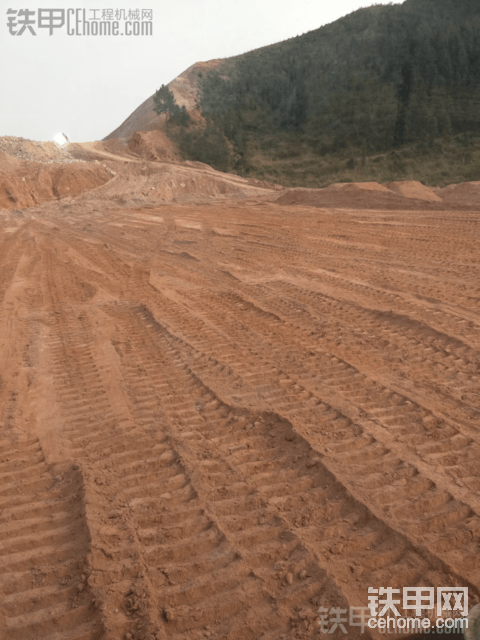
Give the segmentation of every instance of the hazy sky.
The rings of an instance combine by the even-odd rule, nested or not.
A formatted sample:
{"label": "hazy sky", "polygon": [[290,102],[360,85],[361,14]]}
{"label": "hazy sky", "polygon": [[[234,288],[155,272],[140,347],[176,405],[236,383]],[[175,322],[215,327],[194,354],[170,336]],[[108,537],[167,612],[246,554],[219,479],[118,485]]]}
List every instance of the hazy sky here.
{"label": "hazy sky", "polygon": [[[166,84],[195,62],[227,57],[305,33],[337,19],[361,7],[376,3],[367,0],[156,0],[56,0],[0,0],[0,136],[9,135],[39,140],[51,140],[60,132],[66,133],[72,141],[89,141],[103,138],[123,122],[133,110],[158,89],[161,84]],[[83,8],[88,21],[102,18],[102,11],[112,10],[113,18],[119,17],[119,33],[135,29],[134,24],[126,28],[129,10],[152,10],[152,36],[143,35],[77,36],[76,13],[70,13],[70,30],[74,35],[67,35],[67,23],[62,27],[48,28],[50,13],[42,13],[43,27],[38,27],[38,8],[57,10],[79,9],[79,31],[83,32]],[[24,32],[20,33],[25,16],[18,13],[7,13],[9,9],[31,11],[27,18],[34,21],[31,27],[24,26]],[[11,35],[7,24],[9,17],[13,18],[12,30],[17,35]],[[55,10],[51,15],[55,22],[61,18],[61,12]],[[126,14],[115,16],[116,10],[125,9]]]}

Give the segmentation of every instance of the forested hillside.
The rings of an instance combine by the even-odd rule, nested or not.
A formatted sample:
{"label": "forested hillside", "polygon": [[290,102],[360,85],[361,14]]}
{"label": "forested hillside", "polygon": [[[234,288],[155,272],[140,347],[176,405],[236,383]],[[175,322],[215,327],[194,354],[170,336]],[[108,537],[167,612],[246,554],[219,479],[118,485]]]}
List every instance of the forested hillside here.
{"label": "forested hillside", "polygon": [[[395,151],[399,155],[407,147],[417,149],[419,144],[444,142],[443,153],[448,153],[452,140],[457,151],[459,135],[464,159],[467,135],[467,147],[480,133],[480,2],[476,0],[406,0],[402,5],[377,5],[359,10],[331,24],[298,37],[226,60],[219,69],[208,73],[200,79],[200,107],[208,122],[204,132],[183,132],[181,143],[186,154],[201,156],[201,149],[215,150],[216,158],[210,161],[240,172],[257,174],[261,164],[310,154],[313,163],[332,155],[350,162],[349,167],[364,166],[370,156]],[[202,145],[200,138],[209,141],[209,146]]]}

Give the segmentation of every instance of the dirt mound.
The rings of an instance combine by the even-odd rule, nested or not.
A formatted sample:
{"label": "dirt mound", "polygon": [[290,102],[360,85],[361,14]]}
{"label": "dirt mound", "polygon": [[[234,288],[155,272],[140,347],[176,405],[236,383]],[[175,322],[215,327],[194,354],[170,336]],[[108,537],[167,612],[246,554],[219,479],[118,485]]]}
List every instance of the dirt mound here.
{"label": "dirt mound", "polygon": [[[222,59],[217,59],[204,62],[198,62],[190,67],[167,85],[173,93],[177,103],[180,107],[185,106],[189,112],[194,112],[198,95],[198,89],[199,73],[204,74],[210,70],[215,68],[221,64]],[[116,129],[103,139],[108,140],[112,138],[127,138],[138,131],[148,131],[158,129],[165,121],[165,115],[159,115],[155,113],[154,108],[153,95],[146,100]],[[192,117],[196,118],[195,114],[191,113]]]}
{"label": "dirt mound", "polygon": [[[88,165],[84,164],[67,165],[63,164],[53,164],[46,166],[40,163],[30,162],[23,162],[6,170],[0,169],[0,209],[7,209],[31,207],[46,201],[57,199],[68,195],[73,197],[102,185],[111,178],[111,174],[103,167],[97,164]],[[5,165],[3,158],[0,158],[0,167]]]}
{"label": "dirt mound", "polygon": [[203,201],[228,197],[244,198],[251,197],[269,197],[279,187],[253,184],[248,180],[232,174],[225,174],[201,163],[173,163],[145,162],[118,167],[115,178],[96,192],[95,197],[119,202],[133,206],[171,202],[186,202]]}
{"label": "dirt mound", "polygon": [[[323,189],[294,188],[287,191],[278,198],[277,203],[284,205],[292,204],[319,207],[375,209],[403,209],[412,207],[412,201],[375,182],[368,183],[338,183]],[[424,202],[418,200],[420,206],[425,206]]]}
{"label": "dirt mound", "polygon": [[452,207],[458,206],[463,207],[472,207],[476,209],[480,207],[480,181],[475,181],[449,185],[444,188],[435,190],[436,194],[447,204]]}
{"label": "dirt mound", "polygon": [[43,142],[8,136],[0,137],[0,151],[21,160],[27,160],[51,164],[52,163],[69,163],[78,162],[79,160],[70,155],[68,149],[69,145],[65,145],[65,147],[61,147],[54,142]]}
{"label": "dirt mound", "polygon": [[128,141],[128,147],[131,151],[145,159],[152,161],[177,161],[179,159],[175,151],[175,146],[163,131],[157,130],[145,132],[138,131],[131,136]]}
{"label": "dirt mound", "polygon": [[323,189],[307,189],[301,188],[289,189],[276,201],[280,204],[294,204],[319,207],[326,207],[374,209],[416,209],[428,207],[432,209],[442,209],[453,206],[475,208],[480,207],[480,182],[475,182],[452,185],[442,189],[436,188],[429,188],[417,181],[401,181],[382,184],[376,182],[354,183],[335,183]]}
{"label": "dirt mound", "polygon": [[340,190],[345,191],[350,193],[361,192],[387,192],[390,190],[382,185],[376,182],[356,182],[352,183],[335,183],[327,187],[326,190]]}
{"label": "dirt mound", "polygon": [[383,186],[394,192],[407,198],[410,198],[432,202],[442,202],[442,198],[436,194],[434,190],[417,181],[401,181],[386,183]]}
{"label": "dirt mound", "polygon": [[[0,152],[0,208],[24,208],[69,195],[74,197],[99,187],[96,197],[102,200],[116,201],[129,206],[149,205],[170,202],[187,202],[237,197],[268,197],[278,186],[263,183],[216,171],[208,165],[190,162],[182,163],[177,160],[173,145],[163,132],[157,131],[135,133],[128,142],[122,139],[70,144],[70,150],[81,162],[69,164],[57,164],[20,160],[14,156]],[[36,149],[36,143],[24,140],[23,148]],[[106,184],[113,177],[112,185]]]}

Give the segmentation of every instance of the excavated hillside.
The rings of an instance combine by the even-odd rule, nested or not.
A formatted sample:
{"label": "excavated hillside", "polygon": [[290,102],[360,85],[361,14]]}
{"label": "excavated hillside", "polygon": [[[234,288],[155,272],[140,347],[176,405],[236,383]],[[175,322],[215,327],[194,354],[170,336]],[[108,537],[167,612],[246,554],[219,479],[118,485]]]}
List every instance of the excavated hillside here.
{"label": "excavated hillside", "polygon": [[[158,137],[140,134],[125,140],[76,144],[61,150],[24,141],[2,141],[0,221],[0,640],[318,640],[325,637],[378,640],[385,635],[366,626],[368,587],[449,587],[444,618],[453,614],[455,588],[468,587],[470,607],[480,598],[480,392],[480,330],[479,182],[432,190],[418,183],[333,185],[325,190],[290,190],[214,171],[206,165],[165,159],[170,151]],[[334,625],[337,611],[346,612],[344,627]]]}
{"label": "excavated hillside", "polygon": [[[223,62],[220,58],[206,62],[198,62],[190,67],[167,85],[174,95],[176,102],[180,107],[185,106],[189,112],[193,112],[195,108],[197,97],[197,90],[199,78],[198,74],[207,72],[217,67]],[[120,126],[107,136],[103,140],[109,140],[113,138],[127,138],[138,131],[149,131],[157,129],[163,125],[165,121],[165,116],[156,114],[154,110],[153,94],[139,106]]]}

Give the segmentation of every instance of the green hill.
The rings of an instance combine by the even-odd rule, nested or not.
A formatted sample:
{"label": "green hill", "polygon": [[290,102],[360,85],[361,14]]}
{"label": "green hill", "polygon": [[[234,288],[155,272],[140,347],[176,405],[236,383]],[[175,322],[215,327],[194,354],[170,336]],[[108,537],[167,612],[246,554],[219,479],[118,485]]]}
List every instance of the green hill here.
{"label": "green hill", "polygon": [[[201,77],[199,105],[207,121],[206,130],[176,132],[185,155],[248,175],[308,186],[330,181],[332,172],[346,179],[370,178],[401,179],[422,167],[427,181],[441,183],[452,179],[453,165],[463,164],[458,174],[461,179],[474,179],[480,164],[480,24],[480,3],[476,0],[406,0],[402,5],[376,5],[358,10],[335,22],[300,36],[226,60],[222,67]],[[215,150],[215,159],[202,157],[202,150]]]}

